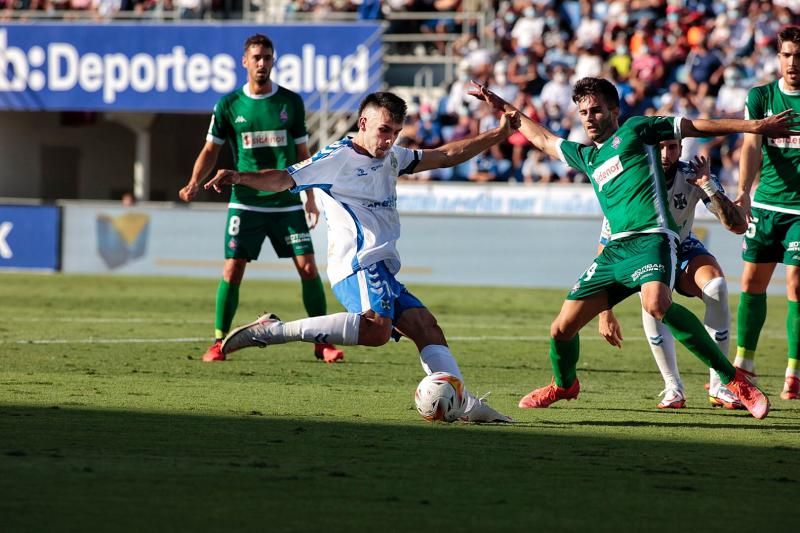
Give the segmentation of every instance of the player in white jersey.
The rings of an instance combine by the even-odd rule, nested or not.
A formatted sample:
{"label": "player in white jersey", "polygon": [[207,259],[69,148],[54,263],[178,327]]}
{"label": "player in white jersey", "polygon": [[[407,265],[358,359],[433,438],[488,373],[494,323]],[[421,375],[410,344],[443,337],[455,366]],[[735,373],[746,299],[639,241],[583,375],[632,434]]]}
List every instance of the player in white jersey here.
{"label": "player in white jersey", "polygon": [[[432,150],[412,150],[394,145],[405,119],[406,103],[391,92],[369,94],[360,105],[357,134],[328,146],[309,159],[281,170],[239,173],[231,170],[221,170],[204,186],[219,191],[220,185],[242,183],[259,190],[280,191],[289,189],[297,191],[312,187],[320,189],[328,230],[328,275],[335,294],[347,312],[283,323],[273,315],[265,314],[254,322],[233,330],[223,342],[222,352],[226,354],[245,347],[271,345],[294,341],[329,342],[346,345],[381,346],[393,337],[406,336],[416,344],[424,371],[428,373],[443,371],[461,377],[460,369],[433,314],[395,278],[401,265],[396,243],[400,235],[400,221],[396,206],[396,180],[399,175],[456,165],[469,159],[508,137],[520,123],[518,113],[504,113],[498,128],[469,139],[453,142]],[[510,418],[495,411],[482,400],[469,393],[463,419],[470,422],[511,422]]]}
{"label": "player in white jersey", "polygon": [[[692,233],[696,206],[701,200],[729,231],[742,235],[747,228],[744,213],[727,197],[716,176],[711,174],[707,157],[699,156],[692,162],[680,161],[681,143],[677,139],[660,142],[661,163],[664,169],[671,213],[679,229],[680,245],[678,256],[679,275],[675,288],[682,295],[702,298],[705,305],[704,326],[724,355],[729,355],[729,339],[730,317],[727,286],[721,267],[714,257]],[[659,370],[664,380],[664,390],[658,408],[682,408],[685,404],[685,392],[677,364],[674,339],[669,328],[642,309],[643,327]],[[742,409],[742,404],[721,382],[717,373],[711,368],[708,397],[711,405],[733,409]],[[600,332],[610,344],[621,348],[622,335],[619,324],[612,312],[600,314]],[[609,242],[610,229],[605,218],[600,240],[601,248]]]}

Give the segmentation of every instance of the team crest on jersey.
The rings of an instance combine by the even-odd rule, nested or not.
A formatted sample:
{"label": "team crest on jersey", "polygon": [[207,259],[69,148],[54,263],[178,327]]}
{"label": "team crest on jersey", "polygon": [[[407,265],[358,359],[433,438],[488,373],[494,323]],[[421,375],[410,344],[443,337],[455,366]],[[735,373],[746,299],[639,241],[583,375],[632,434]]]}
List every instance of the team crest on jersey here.
{"label": "team crest on jersey", "polygon": [[397,170],[399,165],[398,166],[398,162],[394,153],[391,153],[390,156],[390,163],[393,169]]}
{"label": "team crest on jersey", "polygon": [[285,122],[288,121],[289,117],[287,109],[285,103],[284,105],[281,109],[279,114],[279,118],[281,122]]}
{"label": "team crest on jersey", "polygon": [[234,250],[237,248],[238,244],[236,239],[235,238],[231,238],[228,243],[228,247],[232,250]]}
{"label": "team crest on jersey", "polygon": [[612,142],[612,147],[615,149],[617,149],[621,143],[621,139],[619,136],[615,136]]}
{"label": "team crest on jersey", "polygon": [[592,176],[600,191],[602,191],[603,186],[607,183],[620,175],[624,170],[619,156],[614,156],[601,165],[594,171]]}
{"label": "team crest on jersey", "polygon": [[688,201],[684,193],[678,193],[673,196],[673,204],[676,209],[684,209],[688,206]]}

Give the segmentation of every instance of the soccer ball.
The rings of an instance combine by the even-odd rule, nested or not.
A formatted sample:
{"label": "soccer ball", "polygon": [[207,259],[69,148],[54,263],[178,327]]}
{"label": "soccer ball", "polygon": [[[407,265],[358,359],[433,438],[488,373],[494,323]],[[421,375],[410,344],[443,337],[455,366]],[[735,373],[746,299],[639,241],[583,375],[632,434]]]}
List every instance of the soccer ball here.
{"label": "soccer ball", "polygon": [[466,402],[466,396],[463,383],[457,376],[444,372],[436,372],[425,377],[419,384],[415,393],[415,402],[417,410],[422,417],[429,421],[437,421],[452,422],[463,416]]}

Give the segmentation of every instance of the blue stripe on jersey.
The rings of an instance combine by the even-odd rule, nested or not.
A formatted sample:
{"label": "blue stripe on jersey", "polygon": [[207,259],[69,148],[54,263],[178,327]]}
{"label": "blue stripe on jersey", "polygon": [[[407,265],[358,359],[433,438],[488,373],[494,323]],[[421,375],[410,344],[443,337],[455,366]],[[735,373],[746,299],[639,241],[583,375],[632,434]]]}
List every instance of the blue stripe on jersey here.
{"label": "blue stripe on jersey", "polygon": [[314,154],[313,154],[311,158],[299,162],[286,168],[290,175],[302,168],[303,168],[312,162],[328,157],[336,151],[346,147],[352,147],[352,142],[349,138],[345,138],[330,144],[321,149]]}

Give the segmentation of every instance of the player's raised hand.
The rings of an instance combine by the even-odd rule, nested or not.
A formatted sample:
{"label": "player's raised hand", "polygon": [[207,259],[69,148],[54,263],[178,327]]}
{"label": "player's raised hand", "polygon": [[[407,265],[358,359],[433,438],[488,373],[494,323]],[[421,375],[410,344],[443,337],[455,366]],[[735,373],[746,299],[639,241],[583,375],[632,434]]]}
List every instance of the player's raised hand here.
{"label": "player's raised hand", "polygon": [[468,92],[468,94],[491,105],[495,111],[501,112],[505,112],[505,107],[508,103],[485,86],[472,80],[470,82],[472,87]]}
{"label": "player's raised hand", "polygon": [[505,134],[509,135],[515,131],[520,127],[521,121],[520,113],[517,110],[512,112],[506,112],[501,116],[500,121],[499,127]]}
{"label": "player's raised hand", "polygon": [[786,110],[780,113],[758,120],[759,124],[755,133],[774,138],[783,138],[795,135],[800,135],[800,115],[792,110]]}
{"label": "player's raised hand", "polygon": [[711,175],[710,164],[710,159],[698,153],[690,163],[691,167],[695,174],[693,178],[686,179],[692,184],[701,187],[709,180]]}
{"label": "player's raised hand", "polygon": [[204,184],[204,189],[209,190],[207,189],[213,188],[217,193],[222,192],[221,185],[230,185],[240,183],[240,177],[239,173],[233,170],[225,169],[221,169],[217,171],[216,175]]}

